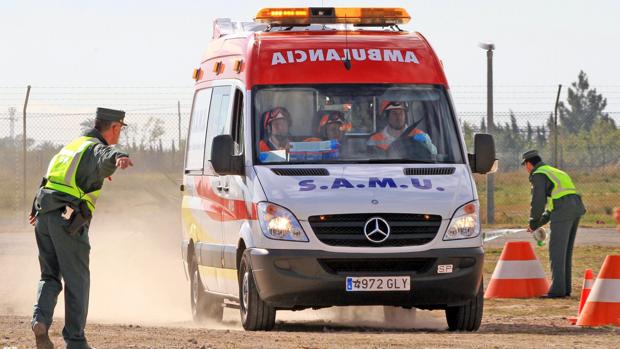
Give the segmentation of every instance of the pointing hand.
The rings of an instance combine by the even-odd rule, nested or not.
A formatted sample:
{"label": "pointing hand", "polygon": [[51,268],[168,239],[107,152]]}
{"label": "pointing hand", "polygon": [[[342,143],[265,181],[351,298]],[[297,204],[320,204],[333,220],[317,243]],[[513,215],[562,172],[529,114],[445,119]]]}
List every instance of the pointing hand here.
{"label": "pointing hand", "polygon": [[130,166],[133,166],[133,162],[127,157],[121,157],[116,160],[116,167],[121,169],[125,169]]}

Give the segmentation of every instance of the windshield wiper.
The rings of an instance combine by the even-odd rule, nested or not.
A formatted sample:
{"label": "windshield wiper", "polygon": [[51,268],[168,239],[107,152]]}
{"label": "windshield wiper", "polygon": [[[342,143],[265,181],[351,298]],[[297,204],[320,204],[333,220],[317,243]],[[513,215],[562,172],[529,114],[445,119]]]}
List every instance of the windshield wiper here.
{"label": "windshield wiper", "polygon": [[406,159],[349,159],[345,160],[335,160],[331,161],[327,160],[311,161],[302,161],[280,162],[276,162],[262,163],[262,165],[322,165],[333,164],[337,165],[356,164],[424,164],[437,164],[440,162],[429,160],[424,160],[418,159],[414,160]]}
{"label": "windshield wiper", "polygon": [[376,163],[383,164],[381,163],[390,164],[396,164],[400,163],[407,164],[423,163],[430,164],[435,164],[438,162],[430,160],[414,159],[358,159],[356,160],[350,160],[351,162],[358,163]]}

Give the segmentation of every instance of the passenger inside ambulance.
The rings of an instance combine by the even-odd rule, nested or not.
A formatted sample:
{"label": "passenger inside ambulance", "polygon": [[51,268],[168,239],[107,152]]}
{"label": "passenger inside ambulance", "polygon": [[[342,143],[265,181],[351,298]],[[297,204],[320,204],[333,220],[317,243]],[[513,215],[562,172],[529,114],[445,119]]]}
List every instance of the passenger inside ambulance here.
{"label": "passenger inside ambulance", "polygon": [[[256,88],[253,98],[254,109],[259,113],[256,119],[257,141],[257,160],[263,164],[312,163],[457,163],[463,160],[456,130],[458,125],[453,115],[447,93],[443,88],[435,86],[393,85],[306,85],[302,86],[268,86]],[[285,110],[279,116],[277,110]],[[282,124],[274,127],[274,122]]]}
{"label": "passenger inside ambulance", "polygon": [[260,152],[267,152],[275,150],[284,150],[288,148],[289,144],[289,138],[290,136],[289,131],[292,121],[289,111],[283,107],[276,107],[267,111],[263,115],[263,137],[259,143]]}
{"label": "passenger inside ambulance", "polygon": [[[325,159],[339,159],[342,155],[346,139],[345,134],[351,129],[351,124],[347,122],[344,113],[337,110],[322,110],[317,113],[317,135],[304,139],[304,142],[323,142],[315,144],[315,149],[309,148],[313,145],[306,146],[304,154],[306,158],[310,155],[310,157]],[[298,158],[300,154],[292,154]]]}
{"label": "passenger inside ambulance", "polygon": [[334,140],[338,141],[341,146],[345,140],[345,134],[351,129],[351,124],[346,121],[344,113],[336,110],[331,110],[327,111],[320,111],[318,114],[317,136],[304,139],[307,142],[314,142],[319,141]]}
{"label": "passenger inside ambulance", "polygon": [[388,122],[382,130],[371,135],[367,142],[368,149],[368,153],[377,156],[387,156],[391,157],[405,150],[403,143],[410,143],[409,146],[421,148],[425,155],[437,154],[436,149],[427,133],[416,127],[421,120],[410,126],[406,125],[408,106],[407,102],[389,101],[382,101],[381,113],[383,117]]}

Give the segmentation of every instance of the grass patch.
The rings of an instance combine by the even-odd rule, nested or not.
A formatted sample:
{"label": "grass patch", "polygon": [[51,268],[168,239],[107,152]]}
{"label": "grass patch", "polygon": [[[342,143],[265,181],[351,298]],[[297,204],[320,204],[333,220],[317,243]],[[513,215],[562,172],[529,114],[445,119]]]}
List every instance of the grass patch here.
{"label": "grass patch", "polygon": [[[604,168],[590,172],[569,172],[586,205],[587,212],[579,224],[585,227],[615,227],[612,215],[614,206],[620,206],[620,189],[617,184],[620,180],[620,171]],[[495,192],[494,196],[495,208],[495,225],[502,227],[523,227],[528,223],[531,196],[528,175],[523,171],[505,172],[495,174]],[[486,177],[481,175],[474,175],[481,203],[481,215],[484,222],[486,222]]]}

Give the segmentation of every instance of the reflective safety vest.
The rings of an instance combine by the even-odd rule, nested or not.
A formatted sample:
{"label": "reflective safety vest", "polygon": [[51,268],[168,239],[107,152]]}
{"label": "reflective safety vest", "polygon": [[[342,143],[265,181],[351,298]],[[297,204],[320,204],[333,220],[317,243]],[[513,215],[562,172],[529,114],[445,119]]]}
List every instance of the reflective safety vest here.
{"label": "reflective safety vest", "polygon": [[[373,146],[378,148],[384,151],[388,150],[392,142],[394,141],[399,137],[394,137],[389,134],[386,127],[382,131],[372,134],[367,142],[367,146]],[[424,134],[424,132],[416,128],[414,128],[409,132],[408,136],[412,137],[418,134]]]}
{"label": "reflective safety vest", "polygon": [[543,165],[536,169],[533,173],[536,174],[540,173],[546,175],[549,180],[555,185],[551,193],[551,199],[548,203],[548,207],[549,211],[553,211],[553,201],[567,195],[572,194],[577,194],[576,188],[572,180],[568,174],[558,169],[548,165]]}
{"label": "reflective safety vest", "polygon": [[46,177],[47,181],[45,188],[54,190],[65,193],[82,200],[86,201],[88,207],[92,213],[95,207],[95,203],[101,190],[86,193],[77,185],[76,180],[77,169],[84,153],[92,146],[101,142],[97,138],[84,136],[76,139],[61,149],[52,159],[48,167]]}

